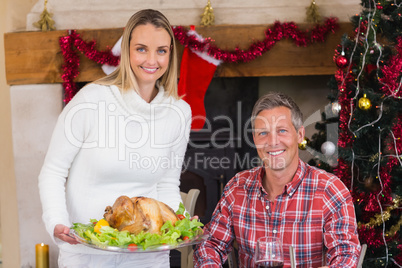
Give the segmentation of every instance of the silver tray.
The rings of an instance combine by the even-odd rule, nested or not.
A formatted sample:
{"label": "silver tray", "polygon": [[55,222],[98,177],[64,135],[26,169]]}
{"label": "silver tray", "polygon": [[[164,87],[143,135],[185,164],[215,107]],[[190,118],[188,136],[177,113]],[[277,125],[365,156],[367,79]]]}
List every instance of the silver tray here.
{"label": "silver tray", "polygon": [[195,245],[200,243],[208,238],[208,235],[204,234],[199,235],[190,239],[180,242],[174,245],[165,244],[163,245],[156,245],[150,246],[145,249],[142,248],[142,246],[137,247],[135,250],[124,247],[116,246],[112,246],[92,243],[81,237],[77,234],[74,230],[70,229],[70,236],[76,239],[80,243],[86,246],[96,249],[115,252],[122,253],[141,253],[158,252],[171,250],[189,246]]}

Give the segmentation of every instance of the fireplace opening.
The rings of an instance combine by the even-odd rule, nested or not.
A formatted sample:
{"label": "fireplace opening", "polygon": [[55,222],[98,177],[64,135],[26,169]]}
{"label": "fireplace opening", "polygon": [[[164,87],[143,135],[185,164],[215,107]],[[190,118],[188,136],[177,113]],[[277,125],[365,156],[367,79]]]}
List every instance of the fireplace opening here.
{"label": "fireplace opening", "polygon": [[[180,190],[187,193],[191,188],[199,189],[200,193],[195,206],[195,213],[203,224],[207,224],[211,219],[212,214],[219,200],[225,185],[236,173],[242,170],[249,169],[255,165],[257,154],[253,144],[249,121],[253,107],[259,96],[259,77],[238,77],[236,78],[213,78],[206,92],[204,102],[206,113],[206,122],[202,130],[191,132],[189,143],[185,157],[181,179]],[[170,267],[180,267],[180,252],[173,250],[170,254]]]}
{"label": "fireplace opening", "polygon": [[237,172],[253,167],[257,157],[256,151],[253,147],[252,134],[250,130],[250,118],[253,107],[258,98],[259,77],[237,77],[235,78],[213,78],[205,95],[206,122],[202,130],[191,132],[181,177],[181,191],[186,192],[193,188],[201,190],[195,208],[195,215],[200,216],[200,221],[205,224],[210,221],[213,212],[219,200],[225,185]]}
{"label": "fireplace opening", "polygon": [[199,189],[200,193],[197,199],[197,201],[194,212],[194,215],[198,215],[201,218],[205,217],[206,206],[207,202],[206,197],[206,188],[204,184],[204,180],[203,177],[192,172],[187,170],[182,173],[181,178],[181,185],[180,190],[187,193],[192,189]]}

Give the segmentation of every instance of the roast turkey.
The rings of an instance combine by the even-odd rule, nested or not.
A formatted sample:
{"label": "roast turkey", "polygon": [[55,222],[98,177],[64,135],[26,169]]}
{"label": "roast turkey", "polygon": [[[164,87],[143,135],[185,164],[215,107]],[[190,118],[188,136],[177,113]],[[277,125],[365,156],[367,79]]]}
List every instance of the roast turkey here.
{"label": "roast turkey", "polygon": [[173,225],[178,219],[176,214],[169,206],[164,203],[151,198],[143,197],[136,197],[130,198],[126,196],[119,196],[116,200],[112,207],[108,205],[105,210],[104,217],[111,227],[116,228],[120,231],[128,231],[133,234],[138,234],[142,231],[152,233],[160,233],[161,227],[167,221],[171,221]]}

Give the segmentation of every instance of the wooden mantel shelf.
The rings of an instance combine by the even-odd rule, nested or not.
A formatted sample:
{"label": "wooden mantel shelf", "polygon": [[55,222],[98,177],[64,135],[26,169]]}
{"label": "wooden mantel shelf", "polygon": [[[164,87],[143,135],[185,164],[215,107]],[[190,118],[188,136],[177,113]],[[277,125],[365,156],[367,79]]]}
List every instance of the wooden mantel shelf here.
{"label": "wooden mantel shelf", "polygon": [[[291,40],[281,40],[269,51],[262,56],[248,63],[224,63],[218,66],[215,76],[220,77],[265,76],[325,75],[334,74],[336,67],[332,59],[336,46],[340,43],[342,34],[351,34],[353,30],[351,23],[341,23],[339,29],[334,33],[329,34],[325,42],[311,45],[307,47],[297,47]],[[26,32],[6,33],[4,37],[5,43],[5,55],[7,84],[12,85],[52,83],[61,83],[61,67],[63,60],[58,41],[61,36],[68,35],[66,30],[45,32]],[[196,31],[204,37],[209,37],[214,40],[216,45],[221,48],[231,50],[237,46],[246,50],[253,42],[264,39],[264,32],[270,25],[218,25],[207,27],[197,26]],[[77,31],[84,40],[89,41],[96,40],[98,51],[113,47],[122,34],[123,28],[117,29],[79,30]],[[104,76],[100,65],[81,55],[80,60],[80,73],[75,82],[88,82]],[[179,61],[184,47],[179,44],[178,55]],[[306,29],[307,25],[300,25],[300,29]]]}

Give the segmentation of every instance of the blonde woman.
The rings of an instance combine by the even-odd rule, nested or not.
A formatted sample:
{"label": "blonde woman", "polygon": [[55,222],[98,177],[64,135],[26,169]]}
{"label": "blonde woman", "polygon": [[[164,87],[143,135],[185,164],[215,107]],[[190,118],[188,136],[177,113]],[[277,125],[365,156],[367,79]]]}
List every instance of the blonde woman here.
{"label": "blonde woman", "polygon": [[121,254],[98,250],[83,246],[69,236],[69,228],[73,222],[85,223],[92,219],[101,219],[106,206],[113,204],[117,197],[122,195],[151,197],[163,202],[176,210],[181,202],[179,186],[181,169],[191,126],[191,111],[189,105],[177,96],[177,70],[176,47],[171,26],[165,16],[156,10],[143,10],[134,14],[129,20],[124,30],[121,48],[121,61],[119,66],[113,73],[82,88],[63,110],[56,125],[39,179],[40,196],[43,208],[43,219],[47,230],[59,247],[59,267],[169,267],[169,252],[140,254]]}

